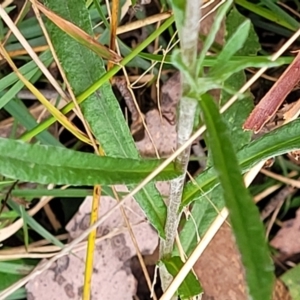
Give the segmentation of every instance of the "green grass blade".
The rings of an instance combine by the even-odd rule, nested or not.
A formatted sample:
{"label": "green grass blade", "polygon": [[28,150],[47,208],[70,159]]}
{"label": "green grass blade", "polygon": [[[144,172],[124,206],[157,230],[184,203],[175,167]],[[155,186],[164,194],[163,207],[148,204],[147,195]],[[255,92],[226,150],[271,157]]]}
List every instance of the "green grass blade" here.
{"label": "green grass blade", "polygon": [[[27,222],[23,222],[23,228],[24,244],[26,249],[28,249],[29,242],[29,238]],[[20,205],[19,206],[19,212],[22,219],[25,220],[26,218],[26,214],[25,207],[24,207]]]}
{"label": "green grass blade", "polygon": [[42,226],[32,217],[24,210],[22,214],[21,209],[19,205],[13,201],[9,200],[8,203],[10,207],[20,215],[23,219],[24,223],[31,227],[30,228],[34,230],[44,238],[52,244],[62,248],[64,247],[64,244],[49,232]]}
{"label": "green grass blade", "polygon": [[270,256],[264,234],[264,228],[260,218],[258,210],[244,184],[240,169],[226,127],[216,106],[213,99],[208,95],[203,95],[200,104],[204,116],[204,120],[207,128],[209,146],[211,151],[213,160],[222,189],[226,206],[229,211],[229,215],[238,248],[241,254],[243,264],[245,268],[246,280],[249,290],[249,295],[256,300],[261,300],[270,299],[272,294],[274,275]]}
{"label": "green grass blade", "polygon": [[262,3],[266,6],[276,15],[278,20],[283,20],[288,23],[289,23],[290,26],[295,28],[295,31],[298,27],[299,29],[299,22],[297,22],[295,18],[294,18],[289,14],[283,10],[280,6],[277,5],[274,0],[273,1],[267,0],[261,0]]}
{"label": "green grass blade", "polygon": [[[24,104],[20,101],[16,99],[14,99],[5,105],[4,109],[11,114],[11,116],[21,124],[28,130],[32,129],[33,128],[38,125],[37,121],[35,119],[30,113]],[[44,131],[37,135],[36,137],[41,143],[56,146],[63,146],[50,132],[46,131]]]}
{"label": "green grass blade", "polygon": [[[8,75],[0,79],[0,92],[4,90],[10,86],[11,85],[15,83],[19,80],[18,76],[13,72]],[[38,68],[33,60],[20,68],[19,69],[20,72],[28,79],[27,74],[35,69],[37,72]],[[50,64],[53,59],[52,58],[52,54],[48,51],[43,52],[39,57],[41,61],[45,64]]]}
{"label": "green grass blade", "polygon": [[298,29],[299,25],[300,24],[295,24],[291,25],[286,19],[282,18],[278,18],[278,15],[271,11],[261,6],[245,0],[235,0],[235,3],[262,17],[270,21],[278,24],[294,32]]}
{"label": "green grass blade", "polygon": [[[24,86],[24,85],[21,81],[17,81],[9,90],[8,89],[5,93],[0,99],[0,109],[2,108],[17,95],[17,94]],[[26,74],[25,78],[29,80],[36,74],[37,70],[32,70]]]}
{"label": "green grass blade", "polygon": [[[138,55],[141,57],[151,61],[163,62],[167,64],[171,64],[172,63],[172,59],[171,55],[167,55],[165,56],[157,54],[151,54],[142,52]],[[261,63],[261,59],[265,59],[266,64],[270,61],[270,57],[268,56],[258,56],[260,57],[255,56],[251,57],[247,56],[236,55],[236,56],[231,57],[229,61],[230,63],[233,62],[239,61],[241,59],[251,59],[251,60],[255,65],[256,61],[260,61]],[[203,61],[203,66],[206,67],[210,67],[214,66],[216,59],[216,57],[206,57]],[[293,61],[294,57],[283,57],[283,56],[279,58],[275,61],[281,64],[289,64]]]}
{"label": "green grass blade", "polygon": [[103,11],[103,10],[99,2],[100,1],[94,0],[93,1],[93,2],[101,19],[107,29],[111,28],[110,27],[110,24],[108,22],[104,12]]}
{"label": "green grass blade", "polygon": [[27,292],[25,288],[20,288],[17,290],[5,299],[8,300],[15,300],[26,299],[27,295]]}

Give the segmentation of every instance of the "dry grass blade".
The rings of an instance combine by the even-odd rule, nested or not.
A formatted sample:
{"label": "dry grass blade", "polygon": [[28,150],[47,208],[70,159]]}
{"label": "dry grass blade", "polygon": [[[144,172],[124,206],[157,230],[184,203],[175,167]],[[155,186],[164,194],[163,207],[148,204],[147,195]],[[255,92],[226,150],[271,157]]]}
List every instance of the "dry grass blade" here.
{"label": "dry grass blade", "polygon": [[[26,0],[25,3],[24,3],[22,8],[15,21],[16,26],[17,25],[25,15],[27,12],[30,4],[28,0]],[[2,45],[5,45],[7,41],[11,35],[12,32],[11,29],[9,29],[4,38],[2,42]]]}
{"label": "dry grass blade", "polygon": [[[134,234],[133,227],[129,220],[129,219],[123,206],[121,206],[120,209],[123,218],[130,235],[130,237],[136,251],[137,256],[139,261],[144,275],[149,289],[150,290],[152,289],[150,276],[140,250],[139,247],[137,240]],[[119,202],[120,200],[117,191],[115,187],[113,187],[112,191],[113,191],[115,199]],[[154,300],[157,300],[157,296],[153,290],[152,295],[152,296]]]}
{"label": "dry grass blade", "polygon": [[[118,25],[118,21],[119,11],[120,7],[119,6],[120,4],[118,0],[113,0],[112,2],[112,6],[110,16],[110,49],[113,51],[117,50],[116,49],[116,34]],[[108,65],[108,70],[112,68],[113,65],[110,61]]]}
{"label": "dry grass blade", "polygon": [[58,84],[49,71],[44,65],[23,36],[19,30],[5,11],[2,6],[1,4],[0,6],[0,16],[10,29],[22,45],[27,52],[31,57],[43,73],[62,98],[68,102],[68,97]]}
{"label": "dry grass blade", "polygon": [[[95,248],[95,244],[97,232],[96,229],[89,234],[88,241],[86,256],[85,269],[84,279],[83,294],[83,299],[85,300],[89,300],[91,297],[91,286],[93,270],[93,260]],[[90,224],[92,225],[98,219],[99,205],[101,194],[101,186],[98,186],[98,185],[94,187],[93,195],[92,208],[90,219]]]}
{"label": "dry grass blade", "polygon": [[280,175],[274,173],[265,169],[262,169],[261,172],[262,173],[265,175],[270,177],[281,182],[291,186],[299,189],[300,187],[300,181],[298,180],[293,179]]}
{"label": "dry grass blade", "polygon": [[38,21],[41,27],[52,54],[55,61],[62,77],[65,83],[71,98],[74,103],[76,110],[74,110],[79,118],[80,118],[83,124],[87,134],[96,153],[98,153],[98,149],[96,143],[96,142],[92,134],[88,124],[85,120],[81,111],[81,109],[78,104],[75,96],[69,82],[68,81],[64,71],[57,56],[55,51],[48,33],[46,29],[43,21],[41,17],[38,9],[36,5],[36,1],[32,2],[32,7],[36,15]]}
{"label": "dry grass blade", "polygon": [[[24,55],[25,54],[27,54],[27,51],[23,49],[19,49],[21,50],[8,51],[8,53],[11,58]],[[48,46],[44,45],[46,46],[42,46],[34,47],[31,49],[36,53],[38,53],[46,51],[48,48]],[[0,63],[1,61],[2,60],[3,60],[2,56],[1,58],[0,56]]]}
{"label": "dry grass blade", "polygon": [[154,15],[153,15],[141,20],[137,20],[132,22],[118,27],[116,31],[117,36],[118,35],[121,34],[138,29],[143,27],[149,25],[159,22],[163,21],[163,20],[167,19],[172,16],[172,12],[164,12]]}
{"label": "dry grass blade", "polygon": [[62,18],[53,12],[51,11],[41,4],[35,1],[35,3],[40,11],[41,11],[57,26],[80,43],[93,51],[103,58],[116,63],[120,62],[122,58],[118,54],[104,46],[100,44],[97,40],[90,36],[81,29],[72,23]]}
{"label": "dry grass blade", "polygon": [[85,134],[70,122],[64,114],[63,114],[44,97],[24,76],[20,73],[15,65],[8,55],[6,51],[2,45],[0,43],[0,52],[7,61],[16,74],[24,84],[36,97],[48,110],[57,120],[59,122],[67,129],[74,134],[77,138],[85,143],[90,144],[92,144],[90,140],[86,136]]}

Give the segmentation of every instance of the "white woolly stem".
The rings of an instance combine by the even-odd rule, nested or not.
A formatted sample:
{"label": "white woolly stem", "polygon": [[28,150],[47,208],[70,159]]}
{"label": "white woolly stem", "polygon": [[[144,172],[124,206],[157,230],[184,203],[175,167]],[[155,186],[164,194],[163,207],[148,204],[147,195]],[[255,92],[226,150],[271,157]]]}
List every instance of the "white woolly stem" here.
{"label": "white woolly stem", "polygon": [[[175,163],[182,173],[179,177],[171,181],[170,194],[167,212],[167,216],[165,228],[166,239],[160,241],[160,258],[163,258],[171,256],[179,222],[181,215],[179,212],[179,206],[180,206],[190,152],[190,146],[177,157]],[[187,0],[185,8],[185,21],[177,20],[175,10],[175,18],[178,28],[181,45],[181,57],[183,62],[190,67],[190,72],[192,76],[198,76],[194,73],[197,53],[199,30],[199,22],[201,15],[201,0]],[[188,96],[190,89],[188,81],[181,75],[181,99],[179,103],[177,126],[177,149],[186,142],[192,134],[198,99],[194,99]],[[160,273],[163,290],[166,290],[172,280],[172,276],[167,271],[164,267],[160,267]]]}

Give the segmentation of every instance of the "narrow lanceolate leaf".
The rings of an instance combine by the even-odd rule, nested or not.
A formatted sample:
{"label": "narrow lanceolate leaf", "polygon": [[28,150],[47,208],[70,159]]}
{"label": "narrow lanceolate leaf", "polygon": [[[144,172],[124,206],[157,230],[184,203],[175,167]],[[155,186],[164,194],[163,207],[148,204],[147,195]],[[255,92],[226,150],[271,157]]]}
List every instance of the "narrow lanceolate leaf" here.
{"label": "narrow lanceolate leaf", "polygon": [[[109,82],[105,82],[101,87],[88,97],[82,104],[83,113],[97,139],[100,143],[106,155],[125,158],[139,159],[139,155],[117,100],[114,95]],[[48,25],[49,32],[58,57],[76,96],[80,95],[97,81],[101,77],[105,75],[106,71],[104,63],[102,59],[94,53],[81,45],[58,28],[53,23]],[[160,236],[164,237],[164,227],[166,212],[166,206],[161,196],[152,182],[136,195],[135,198],[145,213],[151,223],[157,230]],[[83,0],[70,0],[66,1],[54,0],[46,0],[45,4],[56,13],[75,24],[90,35],[94,34],[93,33],[88,11]]]}
{"label": "narrow lanceolate leaf", "polygon": [[[160,160],[140,160],[104,157],[99,157],[93,154],[79,152],[59,147],[40,145],[36,144],[32,145],[21,141],[0,138],[0,174],[7,177],[24,181],[36,182],[44,184],[54,183],[59,184],[84,185],[131,183],[137,183],[151,173],[161,162]],[[177,175],[173,170],[171,165],[167,170],[159,175],[160,179],[166,180]]]}
{"label": "narrow lanceolate leaf", "polygon": [[219,30],[221,26],[221,24],[225,16],[227,11],[231,5],[233,1],[231,0],[227,0],[218,10],[215,16],[214,21],[206,38],[204,42],[203,47],[198,59],[197,65],[197,69],[196,73],[199,74],[199,73],[203,68],[203,62],[205,58],[207,52],[213,43],[216,35]]}
{"label": "narrow lanceolate leaf", "polygon": [[[199,295],[202,291],[202,289],[196,276],[190,271],[178,289],[178,294],[180,297],[180,299],[189,299],[194,296]],[[165,266],[170,274],[175,277],[183,266],[183,262],[181,260],[179,256],[174,256],[168,259],[162,259],[161,261]]]}
{"label": "narrow lanceolate leaf", "polygon": [[221,52],[218,56],[215,64],[211,69],[209,72],[210,75],[216,73],[224,64],[228,63],[229,59],[239,50],[241,49],[245,42],[248,36],[250,28],[250,24],[251,24],[249,20],[245,20],[236,30],[228,40],[223,48]]}
{"label": "narrow lanceolate leaf", "polygon": [[[244,98],[237,101],[226,111],[223,114],[224,118],[226,121],[230,130],[231,138],[234,148],[237,151],[250,142],[251,138],[251,133],[243,130],[242,125],[253,108],[253,101],[254,97],[248,92]],[[250,29],[243,47],[234,55],[244,55],[255,59],[257,54],[261,47],[255,31],[252,25],[250,25]],[[235,34],[236,29],[240,24],[244,22],[246,18],[242,15],[234,8],[230,12],[226,19],[226,40],[230,39],[231,36]],[[223,84],[233,90],[237,91],[246,83],[246,75],[244,70],[230,76],[231,77]],[[221,106],[223,106],[232,96],[223,90],[221,92]]]}
{"label": "narrow lanceolate leaf", "polygon": [[[300,120],[296,120],[273,131],[250,143],[239,151],[238,150],[237,157],[242,173],[246,172],[252,167],[261,161],[287,153],[294,150],[299,149],[300,139]],[[209,168],[195,178],[195,182],[191,182],[187,184],[184,190],[182,205],[181,207],[183,207],[194,201],[200,200],[205,195],[218,185],[217,174],[215,168]]]}
{"label": "narrow lanceolate leaf", "polygon": [[203,95],[200,104],[204,116],[204,120],[207,127],[207,137],[217,175],[221,185],[226,206],[229,211],[229,215],[233,231],[245,270],[246,280],[251,298],[257,300],[271,299],[274,277],[273,272],[273,268],[265,238],[263,225],[260,219],[259,212],[244,184],[239,165],[224,122],[212,98],[208,95]]}
{"label": "narrow lanceolate leaf", "polygon": [[81,29],[70,22],[64,19],[58,15],[48,9],[44,6],[38,2],[35,2],[39,10],[40,10],[55,24],[61,29],[77,41],[86,47],[90,49],[96,53],[100,56],[104,58],[117,63],[122,59],[118,54],[106,47],[102,45],[95,39],[89,35]]}

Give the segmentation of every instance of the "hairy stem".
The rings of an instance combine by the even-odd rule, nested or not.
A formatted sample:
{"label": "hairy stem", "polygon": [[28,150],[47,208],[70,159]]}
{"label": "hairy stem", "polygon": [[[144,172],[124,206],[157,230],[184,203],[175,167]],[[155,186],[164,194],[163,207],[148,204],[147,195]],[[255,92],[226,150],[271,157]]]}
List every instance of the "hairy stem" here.
{"label": "hairy stem", "polygon": [[[177,6],[178,2],[173,3],[174,13],[181,43],[181,58],[185,65],[189,67],[190,73],[193,77],[197,76],[195,69],[197,54],[199,27],[199,22],[201,14],[201,0],[187,0],[183,11]],[[182,194],[190,152],[189,147],[176,158],[176,164],[182,173],[179,177],[171,181],[170,194],[168,206],[166,223],[165,227],[166,239],[160,241],[160,258],[165,258],[171,256],[177,231],[178,225],[180,218],[179,207],[181,202]],[[191,89],[188,81],[181,73],[181,98],[178,109],[177,130],[177,148],[186,142],[192,134],[197,104],[197,100],[188,96]],[[160,267],[160,272],[163,291],[167,288],[172,280],[171,276],[164,267]],[[184,20],[181,19],[184,14]]]}

